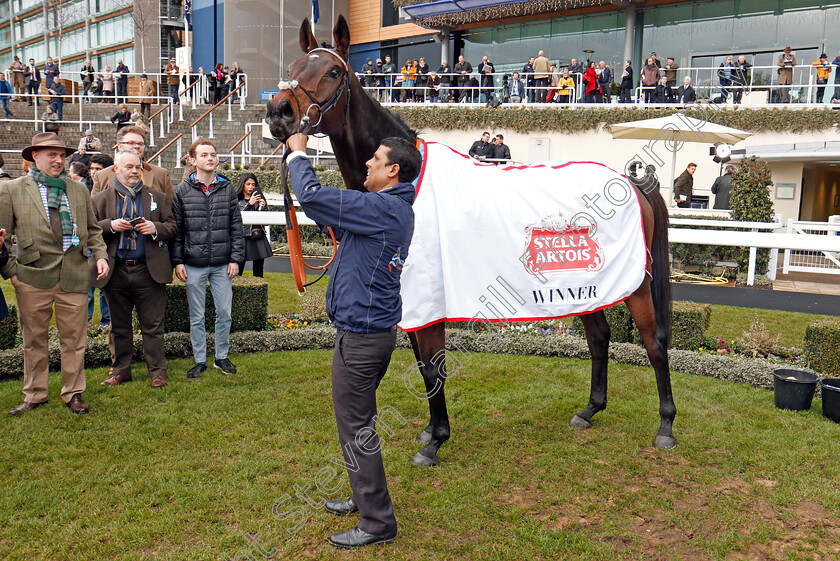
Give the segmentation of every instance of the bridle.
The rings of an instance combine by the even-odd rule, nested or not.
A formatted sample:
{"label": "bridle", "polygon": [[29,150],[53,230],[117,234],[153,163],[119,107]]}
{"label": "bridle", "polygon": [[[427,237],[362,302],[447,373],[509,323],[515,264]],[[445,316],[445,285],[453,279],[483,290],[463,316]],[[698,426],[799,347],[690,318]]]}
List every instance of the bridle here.
{"label": "bridle", "polygon": [[[337,51],[324,47],[319,47],[308,52],[306,56],[311,56],[317,52],[325,52],[338,59],[344,68],[344,73],[338,87],[324,103],[319,102],[311,92],[305,88],[296,80],[280,81],[277,86],[280,91],[289,90],[294,97],[301,120],[297,126],[296,133],[308,134],[320,125],[325,114],[334,108],[338,103],[342,93],[346,93],[345,113],[342,128],[346,125],[349,116],[350,98],[350,89],[349,85],[350,67]],[[309,100],[309,105],[304,113],[298,90],[304,93]],[[314,107],[318,112],[318,121],[312,125],[309,113]]]}
{"label": "bridle", "polygon": [[[284,192],[284,205],[286,221],[286,233],[293,276],[299,294],[303,295],[307,287],[320,281],[326,273],[329,266],[333,261],[337,252],[337,242],[332,228],[327,228],[333,244],[333,252],[328,262],[320,266],[311,266],[304,261],[301,240],[294,203],[288,184],[288,172],[287,159],[290,153],[287,149],[281,159],[281,180]],[[350,97],[349,77],[350,73],[349,66],[339,53],[332,49],[322,47],[311,50],[306,56],[310,56],[317,51],[325,52],[337,58],[342,64],[345,71],[338,88],[323,104],[317,101],[312,93],[305,88],[296,80],[280,81],[277,87],[281,90],[288,89],[294,97],[301,118],[296,128],[296,133],[309,134],[317,129],[321,123],[325,114],[337,106],[342,93],[346,93],[346,102],[343,129],[346,125],[349,113]],[[306,268],[323,271],[314,281],[306,282]],[[302,91],[311,102],[304,113],[298,90]],[[314,107],[319,112],[318,121],[313,125],[308,114]]]}

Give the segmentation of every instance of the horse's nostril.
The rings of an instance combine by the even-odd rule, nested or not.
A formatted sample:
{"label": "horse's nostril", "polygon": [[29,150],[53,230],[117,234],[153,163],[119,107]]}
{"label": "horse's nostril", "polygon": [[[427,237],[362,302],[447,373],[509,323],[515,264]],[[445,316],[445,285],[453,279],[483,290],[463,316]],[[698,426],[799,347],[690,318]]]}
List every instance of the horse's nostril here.
{"label": "horse's nostril", "polygon": [[288,121],[293,120],[295,116],[291,103],[287,100],[283,100],[279,103],[278,110],[279,116],[284,120]]}

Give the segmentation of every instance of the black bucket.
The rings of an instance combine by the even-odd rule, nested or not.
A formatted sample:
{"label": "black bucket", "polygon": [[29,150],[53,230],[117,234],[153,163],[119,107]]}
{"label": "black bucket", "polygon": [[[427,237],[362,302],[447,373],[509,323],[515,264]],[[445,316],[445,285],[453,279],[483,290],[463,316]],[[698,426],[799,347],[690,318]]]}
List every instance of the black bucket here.
{"label": "black bucket", "polygon": [[822,398],[822,410],[825,417],[837,423],[840,423],[840,379],[835,378],[821,380]]}
{"label": "black bucket", "polygon": [[778,369],[773,371],[774,379],[774,392],[776,408],[797,411],[804,411],[810,409],[818,380],[818,376],[812,372],[793,369]]}

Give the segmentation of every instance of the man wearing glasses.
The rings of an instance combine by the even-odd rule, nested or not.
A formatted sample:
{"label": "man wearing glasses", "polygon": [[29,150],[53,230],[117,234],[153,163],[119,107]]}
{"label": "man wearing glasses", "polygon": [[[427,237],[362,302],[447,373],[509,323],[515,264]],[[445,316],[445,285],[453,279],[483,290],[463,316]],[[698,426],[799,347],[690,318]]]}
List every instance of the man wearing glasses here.
{"label": "man wearing glasses", "polygon": [[[141,175],[142,184],[158,190],[166,195],[167,200],[171,203],[174,192],[169,172],[165,169],[143,161]],[[119,130],[117,134],[117,151],[124,151],[128,150],[136,152],[142,161],[145,155],[145,134],[143,130],[135,126],[128,126]],[[112,165],[102,170],[95,175],[92,196],[112,186],[114,181],[115,173]]]}

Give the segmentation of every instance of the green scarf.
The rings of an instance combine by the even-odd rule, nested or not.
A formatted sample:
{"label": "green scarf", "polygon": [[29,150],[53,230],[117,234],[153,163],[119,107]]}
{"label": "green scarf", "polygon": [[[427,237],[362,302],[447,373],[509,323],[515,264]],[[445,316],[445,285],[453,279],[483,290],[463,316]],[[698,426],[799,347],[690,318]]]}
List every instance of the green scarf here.
{"label": "green scarf", "polygon": [[40,171],[34,163],[30,168],[29,172],[31,176],[36,182],[47,186],[47,204],[48,208],[58,210],[63,235],[68,236],[73,236],[73,226],[68,204],[69,204],[68,198],[64,196],[66,193],[66,184],[67,176],[65,171],[62,171],[58,178],[54,178],[49,176]]}

